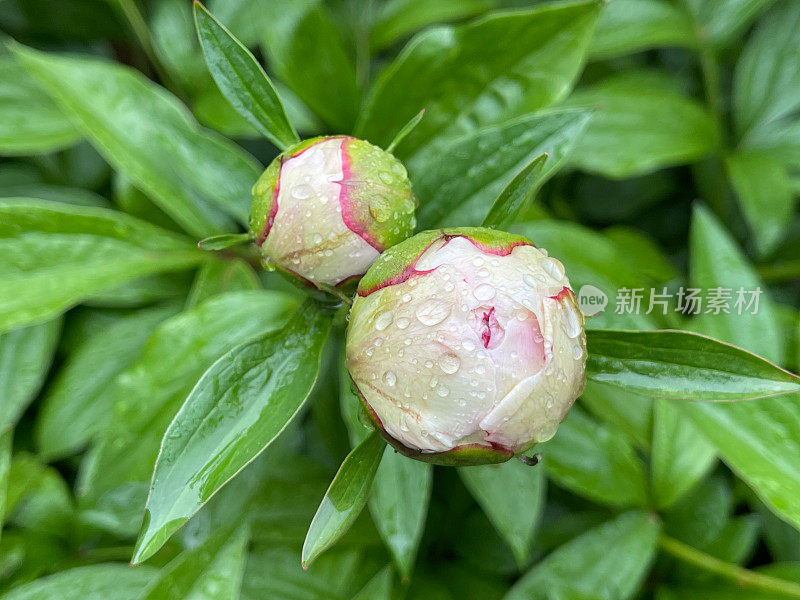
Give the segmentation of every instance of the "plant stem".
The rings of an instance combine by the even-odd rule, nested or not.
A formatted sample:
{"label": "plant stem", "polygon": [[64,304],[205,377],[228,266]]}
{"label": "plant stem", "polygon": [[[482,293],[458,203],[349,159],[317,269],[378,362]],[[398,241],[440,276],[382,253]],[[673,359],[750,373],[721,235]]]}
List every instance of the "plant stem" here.
{"label": "plant stem", "polygon": [[782,282],[795,280],[800,278],[800,259],[792,260],[781,261],[770,264],[758,265],[757,270],[762,279],[767,282]]}
{"label": "plant stem", "polygon": [[723,561],[666,535],[662,535],[659,541],[659,545],[664,551],[678,559],[720,576],[731,580],[741,587],[756,589],[783,595],[788,598],[800,599],[800,584],[773,577],[749,570],[734,564]]}

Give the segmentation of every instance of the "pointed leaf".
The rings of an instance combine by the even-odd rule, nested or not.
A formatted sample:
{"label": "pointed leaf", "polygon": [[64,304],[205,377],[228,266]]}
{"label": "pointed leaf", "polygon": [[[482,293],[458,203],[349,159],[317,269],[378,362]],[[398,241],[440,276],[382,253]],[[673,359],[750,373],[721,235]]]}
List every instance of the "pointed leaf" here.
{"label": "pointed leaf", "polygon": [[203,254],[187,239],[116,211],[29,199],[8,199],[0,203],[0,287],[4,292],[0,298],[0,331],[49,319],[102,290],[148,274],[189,268],[205,259]]}
{"label": "pointed leaf", "polygon": [[[188,598],[200,598],[204,600],[234,600],[238,599],[246,555],[246,548],[249,538],[249,529],[245,524],[233,531],[229,528],[223,528],[197,547],[184,551],[163,568],[144,590],[137,600],[184,600]],[[206,591],[213,590],[213,594]]]}
{"label": "pointed leaf", "polygon": [[387,566],[372,578],[358,593],[353,600],[390,600],[392,596],[392,584],[393,576],[391,566]]}
{"label": "pointed leaf", "polygon": [[198,243],[198,247],[204,250],[214,251],[217,250],[222,250],[245,243],[253,239],[251,233],[242,233],[238,234],[222,234],[205,238]]}
{"label": "pointed leaf", "polygon": [[408,459],[387,446],[375,476],[369,502],[370,511],[376,527],[391,553],[398,570],[405,581],[410,578],[425,524],[433,481],[433,469],[431,464]]}
{"label": "pointed leaf", "polygon": [[633,331],[591,330],[587,332],[588,347],[587,376],[595,380],[616,385],[652,397],[680,400],[706,400],[715,401],[748,400],[791,393],[800,390],[800,378],[757,356],[735,346],[701,335],[683,331]]}
{"label": "pointed leaf", "polygon": [[546,153],[535,158],[513,178],[497,198],[484,219],[482,226],[502,229],[507,227],[514,222],[525,204],[531,202],[535,192],[539,185],[539,179],[543,170],[547,157]]}
{"label": "pointed leaf", "polygon": [[497,125],[476,130],[457,138],[434,143],[417,153],[407,164],[410,176],[414,182],[414,191],[421,201],[417,216],[422,229],[444,224],[479,225],[493,202],[514,176],[534,159],[546,152],[549,157],[540,177],[540,184],[551,176],[569,153],[588,123],[591,111],[570,109],[549,111],[525,116]]}
{"label": "pointed leaf", "polygon": [[155,467],[146,510],[145,522],[132,562],[141,562],[150,556],[214,494],[272,442],[300,410],[313,387],[319,370],[322,349],[330,326],[330,317],[308,301],[283,328],[236,347],[216,361],[203,375],[166,431]]}
{"label": "pointed leaf", "polygon": [[540,466],[531,467],[517,460],[511,460],[506,463],[495,465],[464,467],[458,469],[459,476],[499,533],[511,548],[519,567],[524,567],[529,561],[534,533],[539,523],[544,505],[546,483],[544,475],[544,468]]}
{"label": "pointed leaf", "polygon": [[644,512],[628,512],[575,538],[553,552],[524,575],[511,589],[503,600],[548,600],[558,594],[566,598],[590,598],[594,600],[626,600],[633,597],[647,573],[651,563],[655,557],[659,530],[658,520]]}
{"label": "pointed leaf", "polygon": [[61,331],[62,320],[58,318],[41,324],[14,330],[0,334],[0,433],[16,423],[24,411],[37,394],[47,374]]}
{"label": "pointed leaf", "polygon": [[305,568],[331,546],[349,529],[367,502],[372,483],[384,452],[386,444],[377,432],[373,432],[351,451],[342,464],[324,497],[309,527],[302,551],[302,563]]}
{"label": "pointed leaf", "polygon": [[[465,25],[435,27],[418,34],[376,80],[356,131],[357,135],[384,147],[396,132],[420,109],[427,108],[426,118],[402,144],[403,153],[408,156],[433,139],[458,137],[479,127],[501,122],[546,107],[566,95],[580,71],[601,3],[585,1],[546,4],[522,11],[496,12]],[[514,40],[514,44],[497,44],[499,39]]]}
{"label": "pointed leaf", "polygon": [[262,170],[252,157],[226,139],[200,127],[188,111],[178,100],[131,68],[89,56],[77,58],[43,53],[14,44],[11,48],[17,58],[37,79],[60,107],[84,133],[97,149],[117,170],[125,175],[189,233],[199,237],[236,229],[233,217],[241,223],[247,223],[251,195],[250,189]]}
{"label": "pointed leaf", "polygon": [[221,91],[235,109],[260,132],[282,150],[300,140],[287,118],[285,110],[272,83],[251,52],[234,37],[198,0],[194,4],[195,22],[199,39],[207,65]]}

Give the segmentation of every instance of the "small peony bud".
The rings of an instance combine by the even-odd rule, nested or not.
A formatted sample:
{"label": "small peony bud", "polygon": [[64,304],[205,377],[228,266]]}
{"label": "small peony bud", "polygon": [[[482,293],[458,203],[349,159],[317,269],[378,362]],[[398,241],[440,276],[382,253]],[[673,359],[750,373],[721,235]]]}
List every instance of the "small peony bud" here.
{"label": "small peony bud", "polygon": [[551,438],[584,387],[586,358],[584,320],[561,263],[520,236],[481,228],[462,228],[423,232],[386,251],[362,278],[350,315],[346,344],[346,365],[371,421],[398,450],[415,458],[441,464],[478,464],[503,461]]}
{"label": "small peony bud", "polygon": [[289,148],[271,163],[254,186],[250,227],[266,261],[310,284],[338,285],[352,278],[359,278],[386,248],[403,240],[413,233],[416,203],[404,166],[389,153],[365,141],[345,136],[312,138]]}

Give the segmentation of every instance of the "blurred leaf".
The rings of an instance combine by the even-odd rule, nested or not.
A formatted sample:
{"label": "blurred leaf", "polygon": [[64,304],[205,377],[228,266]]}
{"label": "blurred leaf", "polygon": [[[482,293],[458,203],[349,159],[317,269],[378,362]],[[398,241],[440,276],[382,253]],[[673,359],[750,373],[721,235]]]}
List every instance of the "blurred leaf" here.
{"label": "blurred leaf", "polygon": [[130,568],[127,564],[107,563],[76,568],[61,572],[27,584],[13,590],[4,596],[4,600],[51,600],[55,598],[62,600],[106,600],[112,597],[116,600],[136,600],[142,588],[152,580],[157,571],[149,567]]}
{"label": "blurred leaf", "polygon": [[684,4],[694,17],[696,27],[701,33],[701,42],[721,46],[729,44],[762,12],[772,4],[775,0],[685,0]]}
{"label": "blurred leaf", "polygon": [[252,241],[253,237],[250,233],[240,233],[232,234],[228,233],[226,234],[221,234],[205,238],[198,243],[198,247],[204,250],[213,251],[223,250]]}
{"label": "blurred leaf", "polygon": [[238,600],[249,534],[246,524],[233,531],[229,528],[223,528],[199,546],[182,552],[157,574],[136,600]]}
{"label": "blurred leaf", "polygon": [[191,3],[183,0],[156,0],[149,9],[149,26],[152,39],[153,50],[172,78],[184,89],[194,96],[206,88],[214,86],[204,60],[195,31]]}
{"label": "blurred leaf", "polygon": [[595,34],[590,45],[589,54],[592,59],[601,59],[633,53],[653,48],[675,46],[692,48],[695,44],[695,34],[690,20],[677,8],[665,0],[612,0],[600,13]]}
{"label": "blurred leaf", "polygon": [[684,331],[631,331],[591,330],[587,332],[588,346],[587,376],[594,380],[619,386],[634,392],[656,397],[677,400],[709,400],[713,401],[750,400],[788,394],[800,390],[800,378],[755,355],[735,346],[704,336]]}
{"label": "blurred leaf", "polygon": [[387,446],[377,470],[369,499],[369,505],[373,521],[391,553],[398,570],[404,579],[410,578],[425,524],[433,480],[433,469],[431,465],[423,462],[409,459]]}
{"label": "blurred leaf", "polygon": [[200,236],[229,231],[236,226],[226,213],[245,223],[249,214],[250,190],[261,169],[254,159],[229,141],[200,127],[186,109],[172,96],[129,68],[92,57],[70,58],[43,53],[13,45],[12,50],[25,67],[38,78],[57,103],[81,129],[110,163],[153,199],[168,214],[189,233]]}
{"label": "blurred leaf", "polygon": [[10,473],[11,458],[13,441],[13,430],[9,428],[0,431],[0,535],[2,535],[3,523],[5,522],[6,510]]}
{"label": "blurred leaf", "polygon": [[691,418],[709,441],[715,446],[721,457],[732,470],[748,484],[774,512],[800,529],[800,395],[795,394],[779,398],[768,398],[756,401],[719,404],[697,403],[680,404],[681,410]]}
{"label": "blurred leaf", "polygon": [[407,156],[434,138],[449,139],[461,136],[483,126],[493,124],[546,107],[566,95],[579,73],[601,4],[593,0],[577,2],[545,4],[526,11],[495,13],[462,26],[441,26],[427,30],[414,37],[400,54],[377,78],[356,129],[356,134],[382,147],[388,144],[395,132],[422,108],[426,108],[426,118],[400,147]]}
{"label": "blurred leaf", "polygon": [[101,507],[126,490],[137,500],[126,499],[125,508],[141,517],[147,493],[147,486],[164,432],[201,375],[221,356],[239,344],[280,327],[295,307],[294,300],[279,292],[241,291],[211,297],[197,306],[166,321],[152,335],[138,361],[119,376],[110,392],[115,410],[114,418],[82,467],[78,482],[78,492],[87,506]]}
{"label": "blurred leaf", "polygon": [[540,520],[545,500],[545,480],[543,466],[531,467],[516,460],[511,460],[506,463],[495,465],[464,467],[457,469],[463,482],[494,526],[513,551],[518,567],[523,568],[529,562],[533,537]]}
{"label": "blurred leaf", "polygon": [[309,527],[302,553],[302,564],[306,568],[321,554],[335,543],[345,533],[355,520],[367,502],[371,486],[385,449],[385,443],[377,432],[373,432],[351,451],[340,467],[325,495]]}
{"label": "blurred leaf", "polygon": [[[497,125],[479,129],[454,139],[439,140],[419,151],[407,164],[414,190],[420,201],[417,217],[422,229],[443,224],[479,225],[492,203],[518,172],[544,152],[549,155],[538,181],[539,185],[552,175],[570,152],[589,121],[591,112],[581,110],[558,110],[529,115]],[[427,120],[427,115],[418,128]]]}
{"label": "blurred leaf", "polygon": [[272,83],[250,51],[244,46],[215,18],[198,2],[194,2],[195,21],[199,39],[208,67],[222,93],[242,116],[260,132],[282,150],[300,140],[288,120],[283,105]]}
{"label": "blurred leaf", "polygon": [[669,281],[678,277],[678,273],[669,258],[654,240],[639,230],[624,226],[613,226],[603,230],[603,234],[624,254],[629,262],[636,270],[660,283]]}
{"label": "blurred leaf", "polygon": [[13,330],[0,334],[0,434],[18,421],[24,411],[37,394],[47,374],[58,341],[62,323],[60,317],[40,324]]}
{"label": "blurred leaf", "polygon": [[33,77],[11,57],[0,57],[0,111],[4,117],[0,121],[0,155],[20,155],[54,151],[76,143],[81,137],[80,133],[41,88]]}
{"label": "blurred leaf", "polygon": [[18,453],[13,456],[10,468],[8,492],[8,522],[29,532],[33,531],[66,539],[71,533],[71,524],[74,514],[73,505],[69,487],[58,471],[41,463],[36,457],[27,453]]}
{"label": "blurred leaf", "polygon": [[629,436],[639,447],[647,449],[651,446],[653,414],[653,400],[625,390],[615,386],[592,381],[587,381],[585,389],[580,399],[580,403],[597,418],[608,423],[618,430]]}
{"label": "blurred leaf", "polygon": [[393,576],[391,566],[387,566],[371,579],[358,593],[353,600],[390,600],[392,592],[392,584]]}
{"label": "blurred leaf", "polygon": [[727,156],[725,162],[728,174],[739,201],[743,213],[754,235],[759,253],[763,255],[773,250],[781,238],[790,222],[795,204],[794,194],[788,172],[778,161],[766,154],[751,151],[744,153],[740,152]]}
{"label": "blurred leaf", "polygon": [[761,502],[756,500],[753,504],[756,512],[760,518],[765,543],[773,560],[783,562],[800,562],[800,531],[778,517],[766,506]]}
{"label": "blurred leaf", "polygon": [[41,183],[27,184],[5,186],[0,189],[0,196],[12,198],[17,197],[33,198],[50,201],[67,203],[82,206],[92,206],[106,208],[111,208],[110,203],[104,198],[93,192],[84,189]]}
{"label": "blurred leaf", "polygon": [[653,497],[658,507],[663,508],[672,504],[687,492],[712,469],[716,461],[716,450],[703,436],[696,426],[668,400],[659,399],[655,402],[654,425],[651,460],[651,466]]}
{"label": "blurred leaf", "polygon": [[[710,211],[698,205],[694,211],[690,237],[690,279],[694,287],[709,290],[713,288],[730,289],[730,312],[711,313],[708,306],[703,308],[704,312],[691,322],[692,327],[703,333],[740,346],[772,361],[781,361],[784,356],[785,340],[773,303],[768,296],[769,292],[730,235]],[[737,309],[739,298],[738,289],[758,294],[758,303],[749,309],[750,294],[745,293]]]}
{"label": "blurred leaf", "polygon": [[573,407],[566,420],[562,423],[553,439],[537,447],[542,453],[548,475],[558,484],[581,496],[602,504],[617,507],[642,507],[648,504],[648,487],[644,472],[644,466],[631,444],[613,428],[595,421],[583,413],[579,408]]}
{"label": "blurred leaf", "polygon": [[433,24],[461,19],[482,13],[492,5],[484,0],[389,0],[381,3],[370,32],[370,44],[374,50],[381,50],[413,32]]}
{"label": "blurred leaf", "polygon": [[143,309],[123,316],[116,322],[85,338],[80,339],[48,389],[37,417],[35,437],[40,454],[47,460],[64,457],[81,449],[95,435],[108,426],[114,414],[113,399],[109,391],[112,381],[139,357],[151,333],[162,321],[178,312],[174,304]]}
{"label": "blurred leaf", "polygon": [[291,88],[306,105],[331,128],[341,131],[350,131],[354,123],[359,103],[359,94],[354,63],[348,52],[340,33],[332,21],[323,3],[316,0],[299,1],[293,0],[277,0],[270,3],[270,18],[263,21],[262,43],[272,69],[278,78]]}
{"label": "blurred leaf", "polygon": [[96,293],[135,278],[154,273],[187,268],[203,260],[203,253],[195,248],[187,239],[116,211],[27,199],[10,199],[0,203],[0,279],[4,292],[0,305],[0,331],[49,319]]}
{"label": "blurred leaf", "polygon": [[204,373],[165,432],[155,467],[146,509],[145,523],[132,559],[134,563],[142,562],[158,550],[174,532],[214,494],[275,439],[302,407],[314,384],[319,370],[321,352],[330,327],[330,316],[308,301],[283,328],[236,347],[221,357]]}
{"label": "blurred leaf", "polygon": [[208,261],[203,264],[197,274],[186,303],[188,308],[192,308],[212,296],[234,291],[249,290],[257,290],[261,288],[258,277],[251,267],[244,261],[237,259],[229,261]]}
{"label": "blurred leaf", "polygon": [[703,106],[672,89],[660,73],[627,71],[575,91],[563,105],[574,107],[597,107],[596,112],[585,133],[571,155],[570,163],[587,171],[615,178],[623,178],[645,173],[668,166],[689,163],[705,157],[714,150],[718,142],[718,136],[713,120]]}
{"label": "blurred leaf", "polygon": [[663,511],[664,527],[666,533],[694,547],[706,546],[722,532],[734,509],[734,498],[729,483],[722,476],[712,476],[702,482],[672,506]]}
{"label": "blurred leaf", "polygon": [[516,175],[500,194],[494,202],[483,221],[482,226],[502,229],[514,222],[525,204],[530,203],[538,186],[538,180],[542,172],[548,154],[542,154],[533,160]]}
{"label": "blurred leaf", "polygon": [[[759,129],[790,115],[800,109],[800,62],[797,57],[800,44],[800,5],[795,2],[780,2],[762,20],[746,44],[736,67],[733,92],[733,116],[739,133],[747,146],[747,139]],[[749,0],[751,4],[769,5],[766,1]]]}
{"label": "blurred leaf", "polygon": [[553,552],[524,575],[511,589],[503,600],[550,600],[553,592],[572,595],[581,594],[588,598],[600,600],[626,600],[634,596],[645,576],[655,555],[659,529],[658,522],[648,514],[640,512],[628,512],[570,541]]}
{"label": "blurred leaf", "polygon": [[175,272],[159,274],[142,277],[108,288],[91,296],[83,301],[82,304],[93,307],[112,308],[136,308],[151,305],[158,302],[180,301],[188,293],[192,275],[190,271]]}

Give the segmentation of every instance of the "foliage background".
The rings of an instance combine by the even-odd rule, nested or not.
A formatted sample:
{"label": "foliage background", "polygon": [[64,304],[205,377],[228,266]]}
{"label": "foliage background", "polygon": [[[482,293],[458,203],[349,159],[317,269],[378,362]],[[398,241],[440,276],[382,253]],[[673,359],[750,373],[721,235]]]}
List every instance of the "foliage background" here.
{"label": "foliage background", "polygon": [[[340,370],[337,336],[326,343],[319,380],[301,416],[269,449],[207,504],[143,566],[127,567],[141,524],[153,464],[166,428],[204,370],[233,346],[281,326],[298,305],[299,293],[241,253],[202,254],[193,244],[203,236],[235,230],[248,213],[250,185],[279,149],[233,110],[212,81],[197,40],[190,4],[183,0],[60,0],[1,0],[0,29],[34,51],[10,44],[0,57],[0,514],[0,588],[10,598],[84,598],[303,599],[340,598],[616,600],[635,598],[727,600],[800,597],[800,409],[798,394],[735,404],[671,404],[592,381],[535,470],[519,464],[461,469],[427,467],[386,452],[366,511],[342,540],[305,571],[299,567],[302,541],[325,489],[359,432],[346,426],[352,401]],[[575,288],[589,282],[614,297],[617,287],[740,287],[766,289],[758,315],[604,315],[591,321],[591,328],[685,328],[735,343],[794,371],[800,366],[800,226],[795,202],[800,188],[800,3],[793,0],[625,0],[541,3],[494,0],[249,0],[216,0],[208,8],[262,59],[300,136],[349,132],[383,145],[423,106],[427,116],[398,148],[420,199],[420,227],[480,224],[492,201],[523,167],[545,150],[548,154],[537,195],[512,227],[563,260]]]}

